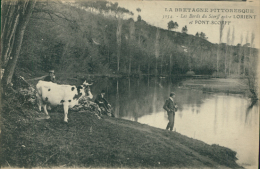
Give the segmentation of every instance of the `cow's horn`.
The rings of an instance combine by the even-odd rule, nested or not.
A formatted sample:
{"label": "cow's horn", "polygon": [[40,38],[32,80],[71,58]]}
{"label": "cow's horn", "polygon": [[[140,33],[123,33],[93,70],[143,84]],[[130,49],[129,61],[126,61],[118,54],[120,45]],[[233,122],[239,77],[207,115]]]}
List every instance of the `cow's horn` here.
{"label": "cow's horn", "polygon": [[86,82],[86,79],[83,84],[84,85],[88,86],[94,84],[92,83],[90,84]]}

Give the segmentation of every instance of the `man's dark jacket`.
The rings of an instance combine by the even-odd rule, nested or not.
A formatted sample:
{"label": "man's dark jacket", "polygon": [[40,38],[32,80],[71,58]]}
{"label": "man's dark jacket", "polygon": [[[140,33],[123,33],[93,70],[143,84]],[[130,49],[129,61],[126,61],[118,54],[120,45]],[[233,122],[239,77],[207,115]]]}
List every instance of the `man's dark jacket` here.
{"label": "man's dark jacket", "polygon": [[106,99],[104,97],[103,99],[100,93],[99,96],[98,94],[95,100],[95,104],[96,102],[99,106],[100,105],[103,103],[106,107],[108,104],[108,103]]}
{"label": "man's dark jacket", "polygon": [[176,103],[169,98],[165,101],[165,103],[163,107],[167,112],[174,112],[178,110],[175,108]]}
{"label": "man's dark jacket", "polygon": [[53,78],[53,77],[49,75],[45,77],[44,80],[45,81],[51,82],[55,82],[55,78]]}

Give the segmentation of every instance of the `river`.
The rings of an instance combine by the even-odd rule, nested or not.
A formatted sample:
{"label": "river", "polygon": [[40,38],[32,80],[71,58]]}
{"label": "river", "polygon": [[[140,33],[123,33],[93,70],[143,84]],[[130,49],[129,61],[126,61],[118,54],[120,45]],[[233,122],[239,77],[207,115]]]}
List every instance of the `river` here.
{"label": "river", "polygon": [[101,89],[105,89],[107,92],[105,96],[114,108],[115,117],[139,122],[145,124],[159,128],[165,129],[168,122],[166,111],[162,108],[165,101],[168,98],[171,91],[175,92],[176,96],[176,101],[178,105],[178,111],[176,112],[175,119],[174,131],[195,139],[203,141],[209,144],[216,144],[227,147],[237,152],[238,163],[246,168],[257,168],[258,162],[259,132],[259,122],[258,105],[250,106],[251,100],[243,94],[234,94],[222,92],[208,92],[198,88],[192,88],[183,86],[181,80],[171,80],[164,78],[124,78],[118,79],[107,78],[97,79],[92,88],[92,92],[95,96]]}

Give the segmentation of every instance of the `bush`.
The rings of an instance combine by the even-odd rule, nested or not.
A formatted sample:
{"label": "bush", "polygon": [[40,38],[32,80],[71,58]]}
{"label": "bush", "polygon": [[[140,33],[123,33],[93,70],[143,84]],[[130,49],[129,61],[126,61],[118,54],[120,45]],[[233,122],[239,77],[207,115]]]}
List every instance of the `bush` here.
{"label": "bush", "polygon": [[187,72],[186,75],[191,76],[195,75],[195,72],[190,70],[190,71]]}
{"label": "bush", "polygon": [[219,73],[215,72],[212,74],[213,79],[214,78],[226,78],[227,77],[224,72],[217,72]]}

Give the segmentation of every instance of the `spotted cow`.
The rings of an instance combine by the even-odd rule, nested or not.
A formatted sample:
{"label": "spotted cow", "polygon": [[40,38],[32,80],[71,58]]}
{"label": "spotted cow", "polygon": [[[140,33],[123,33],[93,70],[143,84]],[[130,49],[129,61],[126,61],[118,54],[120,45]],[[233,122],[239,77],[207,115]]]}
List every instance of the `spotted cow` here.
{"label": "spotted cow", "polygon": [[86,82],[86,81],[81,85],[77,87],[72,85],[61,85],[51,82],[44,81],[40,80],[37,84],[36,87],[36,91],[37,103],[39,107],[40,112],[41,110],[42,105],[44,110],[44,111],[47,116],[47,118],[51,118],[50,117],[47,110],[47,105],[55,105],[53,106],[59,105],[63,105],[64,113],[64,121],[68,123],[68,109],[73,107],[78,104],[78,100],[84,96],[88,96],[91,100],[93,97],[92,93],[91,95],[90,87],[88,86],[92,85]]}

